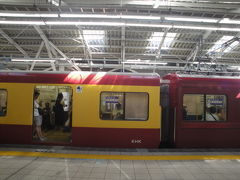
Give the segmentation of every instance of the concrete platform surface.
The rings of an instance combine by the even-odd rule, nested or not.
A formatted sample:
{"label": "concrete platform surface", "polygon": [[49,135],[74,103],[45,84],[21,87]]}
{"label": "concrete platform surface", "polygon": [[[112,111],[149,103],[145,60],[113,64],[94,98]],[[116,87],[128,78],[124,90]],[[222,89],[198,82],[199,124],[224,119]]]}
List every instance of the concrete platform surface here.
{"label": "concrete platform surface", "polygon": [[59,180],[63,179],[70,180],[143,180],[206,180],[210,179],[217,180],[225,180],[229,179],[240,180],[240,149],[106,149],[84,148],[77,148],[58,146],[32,146],[10,145],[1,145],[0,150],[0,180],[18,180],[22,179],[27,180],[33,180],[37,179],[42,180],[54,179]]}

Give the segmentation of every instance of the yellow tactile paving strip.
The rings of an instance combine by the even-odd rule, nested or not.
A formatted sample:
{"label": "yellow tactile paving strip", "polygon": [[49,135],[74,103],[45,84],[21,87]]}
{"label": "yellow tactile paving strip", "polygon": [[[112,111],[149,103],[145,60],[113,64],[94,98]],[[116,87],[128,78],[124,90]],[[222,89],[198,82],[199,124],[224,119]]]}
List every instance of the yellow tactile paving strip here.
{"label": "yellow tactile paving strip", "polygon": [[0,156],[16,156],[35,157],[39,157],[60,158],[66,158],[87,159],[101,159],[122,160],[231,160],[240,159],[240,155],[107,155],[87,154],[71,154],[57,153],[37,152],[30,152],[10,151],[0,151]]}

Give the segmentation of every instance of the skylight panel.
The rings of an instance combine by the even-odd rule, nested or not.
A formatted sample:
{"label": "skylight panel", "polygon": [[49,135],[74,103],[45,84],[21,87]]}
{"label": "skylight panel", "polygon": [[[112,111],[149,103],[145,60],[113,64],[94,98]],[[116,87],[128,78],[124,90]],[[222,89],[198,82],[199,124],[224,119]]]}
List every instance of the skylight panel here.
{"label": "skylight panel", "polygon": [[105,31],[101,30],[83,30],[83,36],[85,40],[86,40],[88,44],[104,44]]}
{"label": "skylight panel", "polygon": [[85,39],[89,41],[90,40],[103,40],[105,35],[105,32],[102,30],[83,30],[83,35]]}
{"label": "skylight panel", "polygon": [[[153,33],[150,39],[149,39],[150,41],[149,46],[153,48],[154,49],[158,48],[162,40],[164,33],[162,32],[153,32]],[[175,38],[176,37],[176,33],[167,33],[166,37],[165,38],[163,43],[162,48],[168,49]]]}
{"label": "skylight panel", "polygon": [[225,49],[224,52],[226,53],[233,50],[235,47],[239,45],[239,41],[236,41],[234,42]]}
{"label": "skylight panel", "polygon": [[[233,36],[224,36],[216,42],[208,51],[209,54],[212,54],[220,52],[223,47],[223,44],[232,39],[233,38],[235,37]],[[222,52],[227,53],[236,47],[239,43],[240,42],[236,41],[232,43]]]}

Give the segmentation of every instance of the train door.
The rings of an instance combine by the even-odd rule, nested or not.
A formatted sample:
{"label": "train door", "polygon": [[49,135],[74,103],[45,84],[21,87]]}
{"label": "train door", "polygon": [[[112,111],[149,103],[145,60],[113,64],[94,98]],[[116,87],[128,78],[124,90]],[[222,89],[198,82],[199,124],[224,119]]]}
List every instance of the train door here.
{"label": "train door", "polygon": [[170,102],[170,93],[169,84],[162,84],[160,88],[160,94],[161,100],[160,98],[160,103],[162,111],[162,115],[161,120],[162,118],[161,125],[161,142],[160,147],[174,147],[175,139],[175,113],[176,115],[175,109]]}
{"label": "train door", "polygon": [[71,143],[71,130],[72,122],[71,124],[72,112],[72,88],[69,86],[64,86],[40,85],[35,87],[34,91],[33,114],[33,132],[32,137],[35,142],[39,141],[53,143]]}

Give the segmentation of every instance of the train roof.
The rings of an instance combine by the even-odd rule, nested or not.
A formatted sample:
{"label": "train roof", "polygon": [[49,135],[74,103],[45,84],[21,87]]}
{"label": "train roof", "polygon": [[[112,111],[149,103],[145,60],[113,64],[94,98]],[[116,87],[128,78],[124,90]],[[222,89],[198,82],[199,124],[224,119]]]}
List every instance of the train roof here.
{"label": "train roof", "polygon": [[240,76],[221,75],[215,75],[197,74],[186,74],[170,73],[172,74],[168,74],[161,78],[164,80],[160,82],[164,83],[165,81],[165,83],[169,82],[168,80],[176,81],[185,80],[192,81],[190,80],[197,81],[195,80],[203,81],[207,81],[205,80],[212,81],[240,81]]}
{"label": "train roof", "polygon": [[125,85],[148,86],[160,86],[160,76],[155,73],[128,73],[106,72],[89,72],[83,71],[61,72],[40,72],[33,71],[35,72],[17,71],[14,72],[10,71],[0,71],[0,82],[23,83],[33,83],[56,84],[80,84],[103,85]]}

